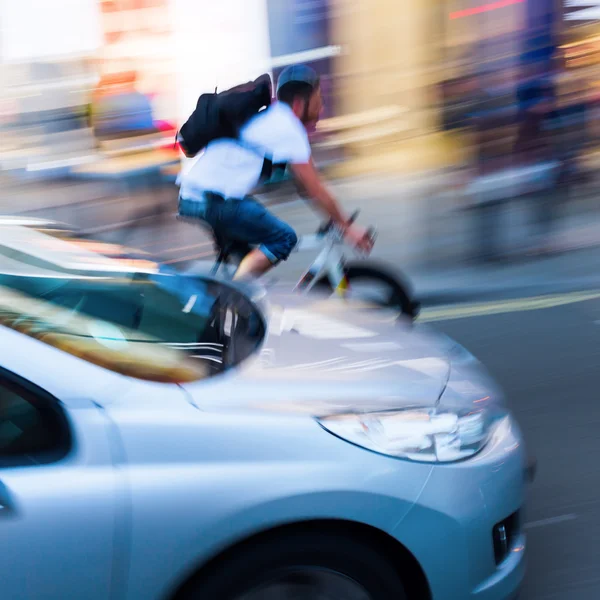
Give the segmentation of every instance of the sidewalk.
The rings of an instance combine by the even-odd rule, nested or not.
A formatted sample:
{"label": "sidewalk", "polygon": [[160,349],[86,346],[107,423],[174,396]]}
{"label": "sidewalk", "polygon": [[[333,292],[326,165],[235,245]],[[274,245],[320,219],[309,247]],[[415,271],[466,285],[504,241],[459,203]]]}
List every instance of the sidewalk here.
{"label": "sidewalk", "polygon": [[176,210],[177,189],[173,186],[167,185],[150,190],[131,185],[125,180],[105,181],[83,181],[63,178],[46,181],[37,180],[19,181],[11,179],[0,173],[0,215],[21,215],[60,221],[82,230],[97,228],[98,230],[119,228],[124,223],[137,218],[140,214],[151,212],[158,206],[172,206],[172,211]]}
{"label": "sidewalk", "polygon": [[600,288],[600,272],[597,267],[600,262],[600,246],[597,244],[588,248],[562,254],[556,254],[530,260],[525,262],[483,267],[467,266],[459,268],[436,271],[408,271],[416,295],[422,300],[424,306],[431,306],[494,299],[494,300],[579,291]]}

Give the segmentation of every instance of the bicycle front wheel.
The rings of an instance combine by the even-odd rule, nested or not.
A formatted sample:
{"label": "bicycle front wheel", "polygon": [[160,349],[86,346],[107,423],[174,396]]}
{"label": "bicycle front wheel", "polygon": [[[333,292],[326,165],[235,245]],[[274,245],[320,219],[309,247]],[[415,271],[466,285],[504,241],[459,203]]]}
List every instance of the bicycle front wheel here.
{"label": "bicycle front wheel", "polygon": [[[369,262],[360,262],[354,263],[350,262],[344,266],[345,282],[347,287],[343,292],[345,297],[362,301],[381,308],[391,309],[414,320],[419,314],[419,304],[412,297],[408,286],[399,275],[384,266]],[[322,277],[315,284],[315,290],[334,292],[328,277]]]}

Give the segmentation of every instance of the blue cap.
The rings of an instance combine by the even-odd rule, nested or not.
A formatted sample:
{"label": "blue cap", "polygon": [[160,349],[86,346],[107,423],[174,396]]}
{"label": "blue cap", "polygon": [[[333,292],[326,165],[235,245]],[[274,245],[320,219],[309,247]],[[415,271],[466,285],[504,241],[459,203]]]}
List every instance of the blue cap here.
{"label": "blue cap", "polygon": [[281,88],[288,83],[296,82],[309,84],[313,88],[317,86],[319,82],[319,77],[315,70],[308,66],[304,65],[291,65],[284,69],[279,76],[277,84],[277,93],[278,95]]}

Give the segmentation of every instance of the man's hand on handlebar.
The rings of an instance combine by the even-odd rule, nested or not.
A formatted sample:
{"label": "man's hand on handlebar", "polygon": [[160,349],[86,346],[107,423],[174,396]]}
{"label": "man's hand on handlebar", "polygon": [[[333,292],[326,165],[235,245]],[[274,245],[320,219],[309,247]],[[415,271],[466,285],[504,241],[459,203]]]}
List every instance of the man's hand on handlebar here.
{"label": "man's hand on handlebar", "polygon": [[[312,157],[306,164],[291,164],[290,167],[300,185],[316,203],[322,211],[330,217],[334,223],[339,224],[344,232],[344,236],[347,242],[362,252],[369,253],[373,245],[373,240],[370,231],[353,224],[359,212],[354,213],[348,221],[344,220],[343,213],[338,203],[324,185],[315,167]],[[327,224],[320,232],[326,232],[331,224]]]}
{"label": "man's hand on handlebar", "polygon": [[355,224],[351,224],[345,229],[344,236],[347,242],[356,248],[356,249],[368,254],[370,253],[373,247],[373,239],[369,230],[366,228],[361,227]]}

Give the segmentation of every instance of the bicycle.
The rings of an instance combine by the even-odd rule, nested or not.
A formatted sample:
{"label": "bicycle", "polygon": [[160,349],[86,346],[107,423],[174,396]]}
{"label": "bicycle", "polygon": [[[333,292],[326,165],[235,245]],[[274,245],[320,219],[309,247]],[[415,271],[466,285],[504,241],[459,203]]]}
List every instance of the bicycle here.
{"label": "bicycle", "polygon": [[[347,261],[343,252],[340,248],[344,243],[344,238],[340,229],[331,220],[319,228],[315,234],[300,236],[293,253],[321,249],[319,254],[294,287],[295,292],[307,293],[315,289],[346,298],[359,283],[367,283],[372,293],[374,285],[383,285],[386,291],[379,299],[369,298],[376,306],[392,309],[413,320],[418,316],[420,305],[413,298],[408,285],[399,273],[394,273],[386,266],[371,260]],[[253,248],[244,242],[222,239],[208,225],[193,219],[178,215],[179,220],[197,225],[201,224],[211,231],[217,256],[210,275],[215,277],[223,270],[227,279],[233,278],[238,265],[246,254]],[[377,232],[371,227],[369,234],[374,244]],[[351,223],[357,219],[360,211],[356,211],[350,218]]]}

